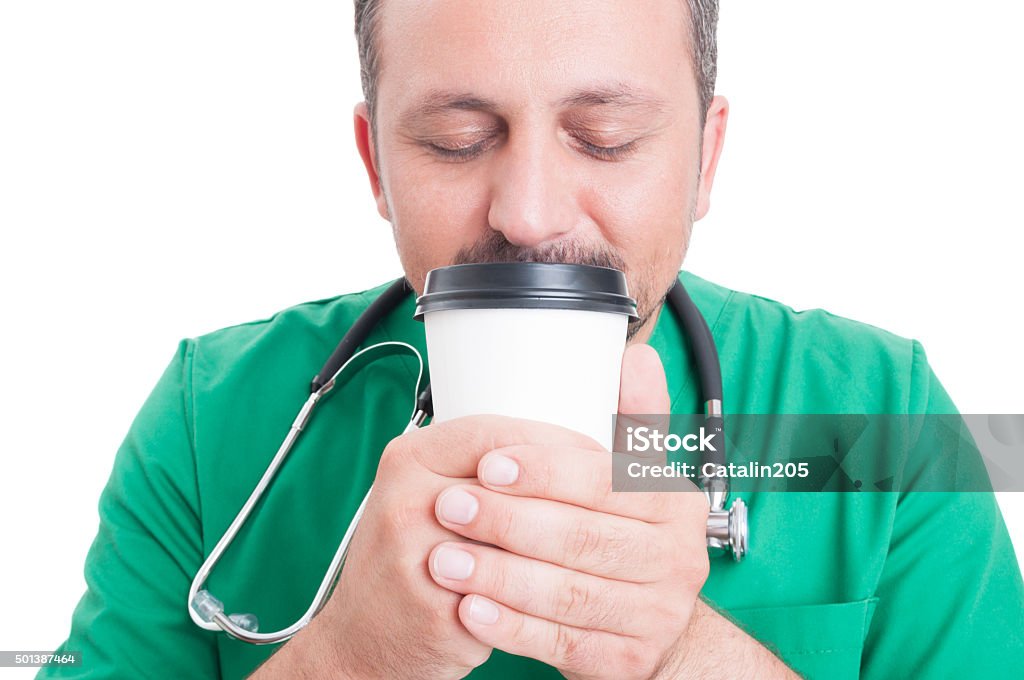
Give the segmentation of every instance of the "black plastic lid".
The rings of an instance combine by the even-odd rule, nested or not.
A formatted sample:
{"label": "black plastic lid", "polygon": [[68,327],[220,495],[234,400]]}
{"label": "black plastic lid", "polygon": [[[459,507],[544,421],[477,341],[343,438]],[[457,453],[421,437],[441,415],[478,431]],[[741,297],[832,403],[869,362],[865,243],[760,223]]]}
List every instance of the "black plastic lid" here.
{"label": "black plastic lid", "polygon": [[571,309],[617,313],[637,319],[635,300],[629,297],[626,276],[617,269],[587,265],[554,263],[512,262],[453,265],[432,270],[427,274],[423,294],[417,300],[414,318],[420,321],[427,312],[457,309],[508,308],[536,308]]}

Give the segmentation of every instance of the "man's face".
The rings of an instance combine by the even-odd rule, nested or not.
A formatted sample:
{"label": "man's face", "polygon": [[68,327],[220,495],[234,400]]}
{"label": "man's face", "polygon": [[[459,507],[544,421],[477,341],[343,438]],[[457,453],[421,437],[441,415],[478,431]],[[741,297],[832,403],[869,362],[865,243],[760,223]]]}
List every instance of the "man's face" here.
{"label": "man's face", "polygon": [[717,98],[707,121],[713,136],[701,129],[697,89],[690,58],[685,0],[625,2],[618,0],[384,0],[377,38],[381,57],[374,131],[367,126],[365,105],[356,108],[356,132],[381,214],[391,221],[399,254],[409,282],[420,293],[428,270],[460,262],[527,260],[599,264],[624,269],[642,321],[630,326],[631,338],[647,339],[661,300],[682,264],[693,220],[703,216],[725,125],[726,104]]}

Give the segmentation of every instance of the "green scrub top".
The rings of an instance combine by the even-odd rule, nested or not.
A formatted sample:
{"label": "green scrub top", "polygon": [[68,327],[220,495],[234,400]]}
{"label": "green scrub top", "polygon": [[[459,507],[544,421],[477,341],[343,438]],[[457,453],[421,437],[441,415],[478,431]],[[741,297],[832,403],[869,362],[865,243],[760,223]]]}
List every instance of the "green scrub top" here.
{"label": "green scrub top", "polygon": [[[38,677],[106,677],[243,678],[277,648],[248,645],[194,626],[185,607],[192,577],[251,492],[308,394],[308,385],[351,323],[386,286],[299,305],[261,321],[232,327],[184,341],[129,430],[99,503],[100,525],[84,565],[87,590],[73,614],[69,637],[59,651],[82,651],[81,666],[43,669]],[[993,493],[900,492],[896,493],[737,493],[750,505],[750,553],[742,563],[715,558],[702,596],[803,675],[823,678],[1004,677],[1024,669],[1024,587],[1008,533]],[[231,612],[256,612],[263,630],[277,630],[304,613],[351,518],[373,478],[381,451],[407,425],[417,364],[411,356],[391,356],[363,368],[321,405],[263,504],[215,570],[207,586]],[[711,328],[722,362],[726,410],[731,413],[956,413],[955,405],[934,376],[920,343],[818,310],[797,312],[772,300],[726,289],[684,271],[680,277]],[[677,317],[665,306],[650,340],[664,362],[674,414],[701,411],[696,373]],[[426,355],[423,324],[412,319],[412,295],[371,332],[366,344],[389,340],[407,341]],[[556,678],[556,670],[536,661],[495,651],[471,678]]]}

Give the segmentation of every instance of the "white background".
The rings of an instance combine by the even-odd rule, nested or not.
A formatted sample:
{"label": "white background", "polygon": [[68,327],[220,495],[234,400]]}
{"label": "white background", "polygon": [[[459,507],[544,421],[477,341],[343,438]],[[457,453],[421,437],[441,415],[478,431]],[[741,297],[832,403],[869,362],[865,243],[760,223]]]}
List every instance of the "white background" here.
{"label": "white background", "polygon": [[[66,637],[72,609],[83,591],[82,564],[97,527],[96,504],[121,438],[182,338],[269,315],[289,305],[373,286],[401,274],[388,227],[376,214],[351,135],[351,107],[361,98],[350,2],[147,2],[7,0],[0,5],[0,365],[3,451],[0,478],[0,649],[52,649]],[[802,308],[821,307],[922,341],[939,376],[963,413],[1024,413],[1021,292],[1022,212],[1019,201],[1024,151],[1020,4],[996,0],[969,3],[878,0],[849,3],[788,0],[774,3],[726,2],[720,19],[720,92],[731,98],[732,115],[710,215],[697,225],[686,267],[713,281]],[[1024,552],[1024,493],[999,495],[1019,553]]]}

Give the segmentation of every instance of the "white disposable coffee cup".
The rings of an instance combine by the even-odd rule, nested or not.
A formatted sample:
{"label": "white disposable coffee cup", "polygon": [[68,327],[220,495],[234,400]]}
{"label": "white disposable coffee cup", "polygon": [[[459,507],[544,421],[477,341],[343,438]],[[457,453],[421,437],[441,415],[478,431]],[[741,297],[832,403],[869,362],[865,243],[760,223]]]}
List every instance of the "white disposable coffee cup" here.
{"label": "white disposable coffee cup", "polygon": [[462,264],[433,270],[427,276],[423,295],[418,298],[415,318],[425,321],[434,423],[472,414],[496,414],[550,422],[584,433],[610,450],[613,442],[613,417],[617,411],[621,364],[629,320],[636,318],[636,302],[629,297],[625,275],[616,269],[573,264],[517,263]]}

